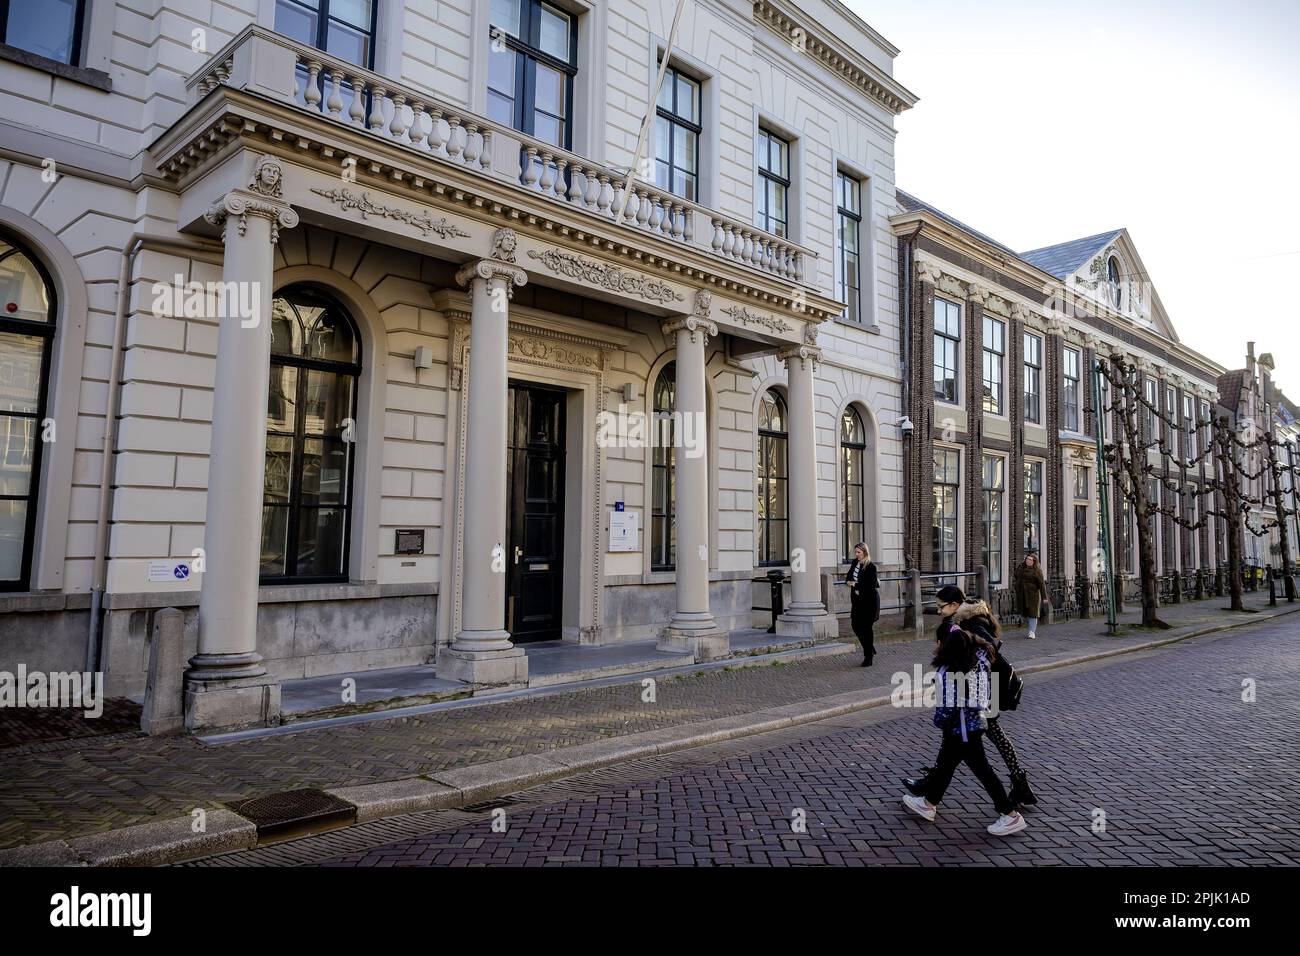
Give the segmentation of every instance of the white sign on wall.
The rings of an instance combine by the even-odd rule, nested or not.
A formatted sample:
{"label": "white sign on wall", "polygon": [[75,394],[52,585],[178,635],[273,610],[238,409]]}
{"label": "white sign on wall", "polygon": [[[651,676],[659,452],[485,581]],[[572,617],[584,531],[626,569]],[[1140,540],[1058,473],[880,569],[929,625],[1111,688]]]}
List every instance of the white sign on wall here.
{"label": "white sign on wall", "polygon": [[148,566],[147,579],[150,583],[181,582],[188,580],[191,574],[191,568],[188,562],[158,561],[151,561]]}
{"label": "white sign on wall", "polygon": [[640,550],[639,533],[639,512],[635,511],[617,510],[610,513],[610,522],[609,533],[610,539],[608,551],[613,552],[634,552]]}

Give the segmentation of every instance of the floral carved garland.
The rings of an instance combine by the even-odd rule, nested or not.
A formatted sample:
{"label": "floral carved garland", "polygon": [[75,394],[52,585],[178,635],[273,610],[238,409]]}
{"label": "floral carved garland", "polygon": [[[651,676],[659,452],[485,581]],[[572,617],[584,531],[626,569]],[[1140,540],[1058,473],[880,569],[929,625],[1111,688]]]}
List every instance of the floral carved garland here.
{"label": "floral carved garland", "polygon": [[767,328],[776,333],[786,333],[794,330],[794,326],[782,319],[772,315],[766,315],[754,312],[743,306],[729,306],[721,310],[725,315],[729,315],[734,320],[746,326],[754,325]]}
{"label": "floral carved garland", "polygon": [[529,250],[528,257],[539,260],[553,272],[616,292],[637,295],[648,300],[663,303],[683,300],[684,296],[664,283],[636,273],[626,272],[614,266],[604,264],[567,252],[555,249],[549,249],[540,253],[535,250]]}
{"label": "floral carved garland", "polygon": [[431,232],[445,239],[451,237],[469,238],[470,234],[448,222],[445,217],[434,220],[425,209],[417,214],[413,212],[375,202],[367,192],[359,196],[344,188],[323,189],[311,188],[312,192],[338,204],[345,211],[354,210],[360,213],[362,219],[368,219],[371,215],[403,222],[421,230],[426,236]]}

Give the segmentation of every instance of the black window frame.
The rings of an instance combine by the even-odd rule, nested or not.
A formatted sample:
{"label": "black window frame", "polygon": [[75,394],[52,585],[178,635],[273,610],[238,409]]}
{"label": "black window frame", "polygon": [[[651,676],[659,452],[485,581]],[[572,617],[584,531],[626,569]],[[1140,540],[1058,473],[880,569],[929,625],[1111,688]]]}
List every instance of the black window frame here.
{"label": "black window frame", "polygon": [[[1064,345],[1062,353],[1062,423],[1067,431],[1080,432],[1082,418],[1081,392],[1082,370],[1082,354],[1079,349]],[[1070,374],[1070,359],[1073,355],[1074,375]]]}
{"label": "black window frame", "polygon": [[[941,574],[955,574],[961,570],[961,542],[960,538],[961,518],[961,478],[962,454],[959,449],[937,446],[933,450],[933,473],[932,492],[933,501],[931,555],[934,572]],[[943,547],[945,529],[951,524],[952,549],[948,550]],[[955,476],[952,481],[947,480],[949,455],[955,462]],[[952,568],[944,567],[946,556],[952,555]],[[941,478],[939,460],[941,455],[945,457]],[[951,503],[951,517],[947,514]]]}
{"label": "black window frame", "polygon": [[[1033,552],[1039,554],[1039,565],[1042,566],[1043,522],[1043,505],[1046,465],[1041,459],[1027,459],[1022,463],[1024,468],[1022,526],[1024,533],[1023,545],[1026,553]],[[1031,512],[1034,520],[1030,522]]]}
{"label": "black window frame", "polygon": [[1043,337],[1027,330],[1023,334],[1022,348],[1024,353],[1022,390],[1024,399],[1024,418],[1026,422],[1042,424],[1042,397]]}
{"label": "black window frame", "polygon": [[[311,11],[317,18],[316,38],[311,44],[315,49],[332,56],[339,56],[327,48],[328,29],[332,19],[354,29],[356,25],[331,17],[329,10],[332,0],[318,0],[317,7]],[[367,63],[354,65],[373,71],[376,57],[378,13],[382,0],[372,0],[370,24],[368,29],[369,41],[369,54]],[[307,10],[307,5],[298,0],[275,0],[274,10],[278,10],[282,4],[296,6]],[[322,71],[320,75],[323,81],[326,72]]]}
{"label": "black window frame", "polygon": [[[766,147],[764,159],[755,158],[755,167],[759,185],[763,188],[762,212],[755,196],[755,227],[781,239],[790,239],[790,222],[793,160],[792,141],[760,124],[756,139],[762,139]],[[771,187],[784,190],[785,219],[778,219],[772,214],[769,199]],[[784,146],[785,168],[784,175],[770,168],[773,139]],[[779,232],[771,227],[773,223],[778,223],[781,227]]]}
{"label": "black window frame", "polygon": [[[862,314],[862,224],[864,218],[862,192],[866,181],[842,169],[837,169],[835,193],[836,201],[836,226],[835,239],[839,269],[837,293],[846,304],[844,320],[855,324],[864,325]],[[849,252],[842,238],[849,228],[855,236],[853,259],[853,269],[849,269]],[[850,186],[856,198],[856,209],[849,207],[844,201]],[[854,301],[850,301],[848,289],[853,289]]]}
{"label": "black window frame", "polygon": [[[997,415],[1005,415],[1005,365],[1006,343],[1006,322],[985,312],[982,316],[982,411]],[[997,348],[991,347],[990,340],[995,332],[999,343]],[[996,373],[996,381],[990,379],[990,369]]]}
{"label": "black window frame", "polygon": [[[840,430],[841,529],[844,540],[843,561],[848,563],[854,560],[854,548],[858,542],[865,542],[866,489],[865,470],[867,447],[867,431],[862,416],[854,406],[847,406],[840,417]],[[858,493],[858,514],[855,519],[850,515],[848,506],[849,498],[848,492],[851,486],[856,486]],[[850,462],[852,453],[857,455],[857,481],[852,481]],[[851,417],[853,424],[850,434],[845,432],[845,421]],[[855,526],[858,530],[855,534],[852,530]]]}
{"label": "black window frame", "polygon": [[[695,98],[695,114],[703,118],[703,82],[688,72],[674,65],[670,60],[664,75],[664,85],[671,84],[672,95],[671,108],[665,108],[656,101],[656,116],[666,121],[669,128],[668,157],[668,186],[662,187],[667,192],[691,202],[700,202],[700,186],[702,153],[701,149],[703,122],[694,122],[687,119],[678,112],[678,78],[682,79],[693,85]],[[679,129],[695,134],[696,140],[695,148],[696,166],[695,171],[689,173],[677,166],[675,161],[677,153],[675,148]],[[673,186],[678,171],[688,177],[694,185],[694,196],[688,196],[675,192]],[[657,149],[654,149],[652,159],[656,167],[655,183],[658,184],[657,170],[660,162]]]}
{"label": "black window frame", "polygon": [[1,495],[1,501],[24,500],[28,503],[19,578],[8,581],[0,580],[0,592],[22,592],[30,590],[38,512],[42,488],[41,476],[45,442],[41,438],[42,425],[48,414],[49,386],[58,312],[57,290],[51,273],[32,247],[18,236],[0,228],[0,241],[9,245],[12,251],[0,259],[19,252],[34,266],[44,283],[48,304],[48,320],[43,323],[9,317],[0,310],[0,331],[18,335],[43,337],[41,373],[36,411],[32,413],[16,412],[2,412],[0,418],[32,420],[36,438],[33,444],[31,473],[27,495]]}
{"label": "black window frame", "polygon": [[[651,571],[655,572],[675,570],[675,436],[672,432],[674,425],[671,415],[675,410],[675,360],[664,365],[656,379],[650,401],[653,412],[651,426],[654,440],[652,449],[651,522]],[[666,409],[659,405],[659,394],[666,377],[671,398]],[[667,429],[660,428],[661,415],[667,415]],[[666,446],[660,439],[665,437],[671,439]],[[659,507],[661,490],[663,499],[663,509]]]}
{"label": "black window frame", "polygon": [[[273,298],[280,298],[295,292],[301,292],[326,301],[350,324],[357,357],[355,362],[316,359],[272,352],[269,359],[269,366],[291,366],[299,370],[295,383],[295,417],[292,437],[292,474],[288,504],[269,506],[288,510],[284,568],[296,568],[298,562],[299,524],[303,507],[301,501],[303,447],[307,439],[321,436],[307,436],[305,431],[306,415],[301,411],[308,406],[305,398],[309,376],[301,373],[311,370],[351,375],[353,379],[350,416],[355,423],[360,401],[360,384],[365,356],[359,327],[350,310],[328,289],[309,282],[296,282],[274,291]],[[336,508],[342,513],[343,543],[340,558],[341,573],[328,575],[290,574],[259,574],[259,585],[283,585],[341,583],[349,581],[354,501],[355,443],[344,437],[343,441],[349,446],[345,493]],[[263,424],[264,435],[271,436],[272,430]],[[263,491],[263,511],[268,507]],[[262,462],[265,469],[266,452]]]}
{"label": "black window frame", "polygon": [[[760,427],[756,428],[758,441],[756,465],[756,487],[757,497],[755,505],[757,565],[763,567],[786,566],[789,562],[789,442],[788,405],[784,397],[775,389],[768,389],[764,396],[770,395],[781,417],[782,432]],[[768,457],[764,452],[764,442],[781,442],[784,446],[784,454],[778,457],[784,464],[784,472],[779,474],[766,474],[763,466]],[[773,517],[769,509],[765,511],[761,504],[769,498],[769,484],[780,481],[784,498],[783,517]],[[783,528],[783,537],[785,544],[785,554],[773,557],[771,527],[779,523]]]}
{"label": "black window frame", "polygon": [[[75,67],[82,67],[83,41],[86,30],[85,16],[87,9],[86,0],[76,0],[73,34],[69,59],[65,65]],[[11,4],[11,0],[0,0],[0,43],[13,46],[9,41],[7,31]],[[21,47],[13,47],[53,63],[64,63],[64,61],[49,57],[44,54]]]}
{"label": "black window frame", "polygon": [[[1004,542],[1006,522],[1005,497],[1007,488],[1007,475],[1008,459],[1001,455],[982,455],[981,483],[983,540],[981,557],[986,568],[990,585],[1003,583],[1004,567]],[[991,483],[989,463],[994,463],[993,471],[998,483]],[[997,540],[995,549],[991,532],[995,524],[997,528]]]}
{"label": "black window frame", "polygon": [[[960,405],[960,351],[962,316],[961,304],[936,296],[934,299],[933,322],[934,347],[933,352],[933,371],[935,375],[934,399],[953,405]],[[956,315],[956,327],[955,332],[951,330],[951,323],[945,320],[943,332],[939,328],[938,317],[941,304],[949,309],[945,311],[949,317]],[[941,365],[939,346],[942,344],[940,340],[951,343],[952,357],[952,365],[950,369],[946,363],[947,346],[944,347],[945,356]],[[940,381],[952,383],[952,394],[942,391],[939,386]],[[939,375],[940,370],[946,375],[941,379]],[[949,378],[946,373],[951,373]]]}
{"label": "black window frame", "polygon": [[[516,131],[535,139],[536,85],[536,69],[539,62],[565,75],[565,98],[564,137],[557,149],[572,150],[574,118],[574,81],[578,72],[578,15],[546,0],[517,0],[520,10],[520,37],[489,24],[489,53],[494,42],[498,39],[516,53],[514,85],[514,114],[510,126]],[[540,49],[541,9],[546,6],[569,19],[569,42],[570,60],[566,62]]]}

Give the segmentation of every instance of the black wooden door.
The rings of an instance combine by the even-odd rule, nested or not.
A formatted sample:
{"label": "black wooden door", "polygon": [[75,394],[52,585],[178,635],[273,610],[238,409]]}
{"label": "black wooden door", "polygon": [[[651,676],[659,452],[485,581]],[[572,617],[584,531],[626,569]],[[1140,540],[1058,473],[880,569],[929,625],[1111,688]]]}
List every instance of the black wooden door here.
{"label": "black wooden door", "polygon": [[562,390],[513,381],[510,385],[507,409],[511,421],[507,459],[507,601],[506,612],[507,626],[516,642],[551,640],[561,637],[564,530],[565,394]]}

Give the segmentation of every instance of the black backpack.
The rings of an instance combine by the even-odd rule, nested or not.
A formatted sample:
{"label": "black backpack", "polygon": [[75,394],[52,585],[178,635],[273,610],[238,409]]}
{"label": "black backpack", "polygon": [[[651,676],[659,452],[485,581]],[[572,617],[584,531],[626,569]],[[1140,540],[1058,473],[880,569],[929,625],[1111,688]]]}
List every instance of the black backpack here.
{"label": "black backpack", "polygon": [[998,680],[998,706],[1000,711],[1013,711],[1017,709],[1023,692],[1024,680],[1016,674],[1014,667],[1001,653],[1001,640],[996,644],[998,653],[993,668]]}

